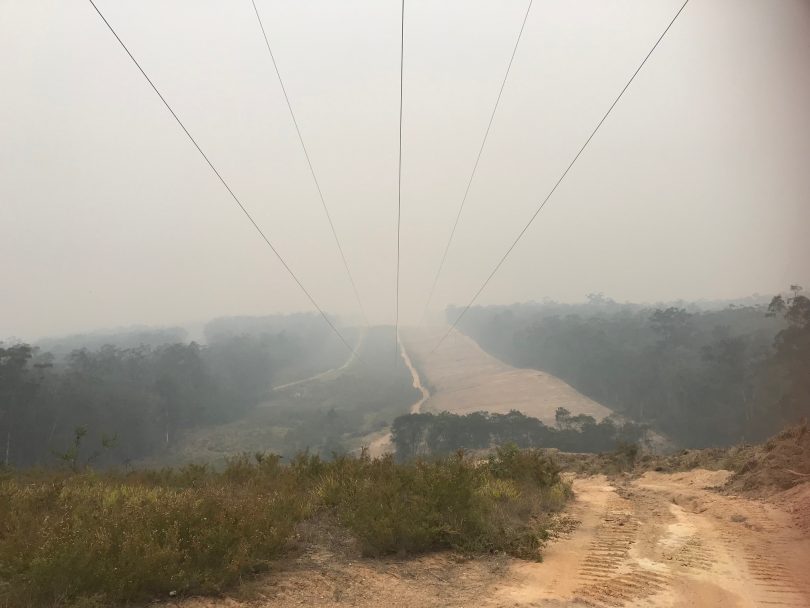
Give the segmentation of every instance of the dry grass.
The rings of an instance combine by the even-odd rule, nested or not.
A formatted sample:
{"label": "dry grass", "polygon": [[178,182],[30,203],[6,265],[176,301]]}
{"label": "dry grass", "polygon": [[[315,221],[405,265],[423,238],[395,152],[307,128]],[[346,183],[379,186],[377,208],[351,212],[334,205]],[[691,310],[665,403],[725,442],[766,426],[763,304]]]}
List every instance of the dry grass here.
{"label": "dry grass", "polygon": [[271,461],[252,465],[243,460],[233,462],[223,473],[213,473],[202,467],[190,467],[182,470],[128,475],[66,474],[44,473],[5,477],[0,488],[0,606],[63,606],[77,599],[97,597],[100,601],[124,603],[179,591],[216,592],[238,581],[241,576],[267,568],[270,560],[281,553],[296,522],[307,515],[313,506],[294,488],[292,475]]}
{"label": "dry grass", "polygon": [[124,605],[176,593],[216,594],[255,573],[266,570],[288,549],[303,521],[328,515],[353,537],[365,554],[418,553],[450,548],[469,553],[496,552],[537,559],[547,534],[548,512],[561,508],[571,494],[554,463],[540,453],[504,448],[482,464],[460,454],[448,459],[397,464],[393,459],[341,458],[328,462],[306,454],[283,466],[275,456],[233,459],[222,472],[202,466],[128,473],[6,472],[0,476],[0,607],[11,608]]}

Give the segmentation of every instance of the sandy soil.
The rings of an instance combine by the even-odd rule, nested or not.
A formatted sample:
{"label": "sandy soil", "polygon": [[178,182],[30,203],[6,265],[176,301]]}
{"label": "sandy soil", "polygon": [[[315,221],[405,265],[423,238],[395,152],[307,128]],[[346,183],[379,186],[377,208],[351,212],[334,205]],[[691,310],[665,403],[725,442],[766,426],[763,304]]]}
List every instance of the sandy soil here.
{"label": "sandy soil", "polygon": [[711,488],[725,481],[728,472],[695,471],[675,474],[649,473],[637,480],[613,483],[601,476],[575,480],[576,497],[568,514],[580,522],[574,531],[548,545],[542,564],[496,557],[465,561],[448,553],[407,560],[365,560],[321,548],[307,551],[255,585],[251,600],[188,601],[177,604],[182,608],[246,607],[261,608],[302,606],[329,607],[343,606],[404,608],[478,606],[484,608],[590,606],[601,607],[776,607],[795,608],[810,606],[810,581],[807,577],[807,565],[810,561],[810,534],[800,528],[786,504],[753,500],[721,494]]}
{"label": "sandy soil", "polygon": [[549,547],[544,565],[517,564],[509,573],[514,582],[499,592],[493,605],[545,606],[578,605],[600,606],[735,607],[773,606],[802,607],[810,606],[810,583],[806,575],[810,551],[810,536],[799,528],[789,512],[771,503],[724,495],[710,489],[726,480],[727,472],[696,471],[674,474],[649,473],[632,483],[611,486],[602,476],[576,481],[577,500],[571,508],[582,524],[572,536]]}
{"label": "sandy soil", "polygon": [[424,410],[447,411],[463,414],[478,411],[505,413],[514,409],[553,425],[555,410],[563,406],[574,414],[589,414],[599,419],[612,414],[611,410],[581,394],[568,384],[553,375],[535,370],[513,368],[486,353],[472,339],[454,330],[434,353],[430,353],[442,334],[442,330],[423,330],[412,329],[403,331],[402,339],[414,363],[431,392],[431,396],[424,405]]}

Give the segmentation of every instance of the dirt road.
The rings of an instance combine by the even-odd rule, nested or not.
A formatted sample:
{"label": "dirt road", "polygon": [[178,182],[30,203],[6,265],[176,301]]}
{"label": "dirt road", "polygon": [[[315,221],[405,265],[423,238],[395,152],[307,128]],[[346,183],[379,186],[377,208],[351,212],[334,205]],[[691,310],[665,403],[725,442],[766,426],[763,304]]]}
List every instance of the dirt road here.
{"label": "dirt road", "polygon": [[611,414],[611,410],[581,394],[568,384],[553,375],[535,370],[514,368],[487,354],[471,339],[457,331],[453,331],[435,352],[430,354],[442,334],[442,330],[410,329],[402,332],[402,338],[413,361],[432,393],[424,405],[426,410],[447,411],[463,414],[478,411],[505,413],[514,409],[539,419],[548,424],[553,424],[556,408],[563,407],[575,414],[590,414],[599,420]]}
{"label": "dirt road", "polygon": [[491,606],[564,606],[631,607],[653,606],[670,607],[805,607],[810,605],[810,581],[807,576],[810,559],[810,538],[797,527],[790,514],[768,503],[722,495],[709,488],[725,481],[726,472],[695,471],[679,474],[649,474],[629,484],[611,485],[602,476],[575,481],[576,500],[570,513],[582,523],[571,536],[548,547],[544,564],[515,564],[508,575],[512,580],[493,595]]}
{"label": "dirt road", "polygon": [[363,342],[366,336],[367,330],[363,330],[358,339],[356,345],[343,364],[338,367],[332,368],[308,377],[289,382],[272,387],[271,391],[280,391],[315,380],[327,380],[335,377],[348,368],[357,358],[358,354],[362,348]]}
{"label": "dirt road", "polygon": [[[420,413],[423,405],[430,397],[430,393],[422,383],[421,379],[409,356],[407,351],[399,336],[396,337],[400,348],[400,356],[411,374],[413,387],[420,391],[420,398],[412,404],[409,410],[412,414]],[[368,443],[367,447],[369,455],[373,457],[379,457],[387,453],[395,451],[392,441],[391,431],[383,431],[385,432],[375,434],[367,439]]]}

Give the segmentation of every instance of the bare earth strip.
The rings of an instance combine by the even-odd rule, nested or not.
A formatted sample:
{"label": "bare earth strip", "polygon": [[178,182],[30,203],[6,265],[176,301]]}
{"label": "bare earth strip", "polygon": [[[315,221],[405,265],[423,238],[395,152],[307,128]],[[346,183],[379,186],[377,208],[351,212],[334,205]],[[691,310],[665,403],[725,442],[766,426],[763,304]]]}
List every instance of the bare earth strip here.
{"label": "bare earth strip", "polygon": [[[409,409],[411,414],[416,414],[420,413],[424,404],[430,397],[430,393],[422,384],[421,379],[410,358],[399,336],[396,337],[399,345],[401,358],[411,374],[413,387],[420,391],[420,399],[411,405]],[[387,453],[393,453],[395,450],[392,440],[392,435],[390,431],[384,431],[373,434],[366,438],[363,447],[366,447],[370,456],[375,457],[379,457]]]}
{"label": "bare earth strip", "polygon": [[807,565],[810,561],[810,536],[790,506],[726,495],[711,489],[725,480],[728,472],[695,471],[672,474],[649,473],[637,480],[612,482],[601,476],[576,479],[573,484],[576,496],[567,513],[581,523],[571,533],[548,544],[541,564],[497,556],[467,560],[445,553],[407,559],[365,559],[322,548],[303,553],[257,584],[252,601],[193,600],[180,603],[181,608],[223,607],[288,608],[294,606],[420,608],[424,607],[541,608],[588,606],[600,608],[689,607],[722,608],[801,608],[810,606],[810,581],[807,577]]}
{"label": "bare earth strip", "polygon": [[296,380],[272,387],[272,391],[280,391],[302,384],[316,380],[326,380],[335,378],[352,365],[357,358],[358,354],[362,348],[363,342],[366,336],[367,330],[363,330],[354,348],[345,361],[341,366],[327,370],[305,378]]}
{"label": "bare earth strip", "polygon": [[443,333],[441,329],[425,330],[410,329],[403,332],[402,337],[405,347],[431,393],[430,397],[424,405],[422,410],[445,411],[462,414],[478,411],[501,413],[518,410],[527,415],[538,418],[548,424],[554,424],[555,409],[562,406],[575,414],[589,414],[599,420],[611,414],[611,410],[583,395],[565,382],[553,375],[535,370],[514,368],[484,352],[473,340],[454,330],[434,353],[430,353]]}
{"label": "bare earth strip", "polygon": [[805,568],[810,555],[810,538],[796,527],[789,514],[768,503],[718,494],[707,487],[722,482],[727,473],[699,471],[670,475],[649,473],[635,482],[615,487],[598,477],[577,481],[578,499],[575,507],[581,515],[582,527],[570,538],[549,549],[545,568],[520,564],[512,571],[519,581],[502,591],[498,605],[508,605],[511,600],[520,605],[553,606],[559,600],[590,606],[676,606],[737,607],[778,606],[794,608],[810,606]]}

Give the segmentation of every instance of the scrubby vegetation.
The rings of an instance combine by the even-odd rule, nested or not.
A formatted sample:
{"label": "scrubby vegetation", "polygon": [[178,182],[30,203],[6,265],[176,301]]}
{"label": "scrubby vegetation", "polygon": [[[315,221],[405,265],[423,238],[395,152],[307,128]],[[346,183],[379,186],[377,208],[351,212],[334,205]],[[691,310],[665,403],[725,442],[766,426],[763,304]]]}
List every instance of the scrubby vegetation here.
{"label": "scrubby vegetation", "polygon": [[548,426],[539,420],[515,411],[504,414],[481,412],[461,415],[445,412],[438,414],[426,413],[414,414],[398,417],[392,425],[392,440],[399,458],[409,459],[419,455],[442,455],[451,453],[459,449],[477,450],[512,443],[522,448],[555,448],[563,451],[596,453],[610,451],[620,444],[635,444],[642,440],[645,434],[645,427],[629,422],[621,422],[608,418],[598,422],[590,415],[573,415],[564,408],[557,408],[554,426]]}
{"label": "scrubby vegetation", "polygon": [[765,494],[789,489],[801,484],[810,482],[810,429],[805,421],[787,428],[760,444],[742,444],[721,448],[685,449],[666,454],[644,453],[637,444],[621,444],[613,451],[594,454],[553,452],[553,456],[563,470],[579,474],[603,474],[614,475],[622,473],[641,475],[649,471],[672,473],[699,469],[731,471],[732,475],[724,488],[729,491],[750,494]]}
{"label": "scrubby vegetation", "polygon": [[[685,302],[656,307],[617,303],[600,295],[592,295],[587,303],[574,305],[552,303],[471,308],[459,326],[493,354],[517,366],[542,369],[563,378],[581,392],[633,420],[652,426],[687,448],[730,445],[761,440],[810,413],[810,300],[799,286],[792,286],[788,294],[772,298],[741,302],[721,308]],[[447,319],[455,320],[459,311],[450,308]]]}
{"label": "scrubby vegetation", "polygon": [[222,462],[224,457],[233,456],[245,451],[271,451],[290,458],[305,449],[327,459],[334,453],[340,454],[357,449],[368,442],[368,435],[386,429],[393,419],[407,412],[420,395],[412,385],[412,378],[406,366],[393,355],[394,333],[391,327],[371,327],[364,335],[360,348],[361,362],[355,362],[336,373],[274,391],[257,407],[251,409],[238,419],[227,424],[202,426],[187,431],[169,451],[161,453],[156,461],[162,464],[180,464],[188,462]]}
{"label": "scrubby vegetation", "polygon": [[48,606],[107,606],[145,600],[170,594],[215,593],[239,581],[242,577],[265,570],[291,545],[297,523],[326,511],[355,537],[366,555],[404,552],[413,553],[448,548],[470,553],[498,551],[537,560],[548,529],[547,513],[563,507],[571,488],[561,480],[556,463],[538,451],[521,451],[513,446],[502,448],[485,461],[475,461],[461,453],[439,460],[397,463],[390,457],[380,459],[340,457],[329,461],[304,453],[285,466],[273,455],[234,458],[221,472],[200,465],[174,470],[127,472],[4,472],[0,477],[0,607],[25,608]]}

